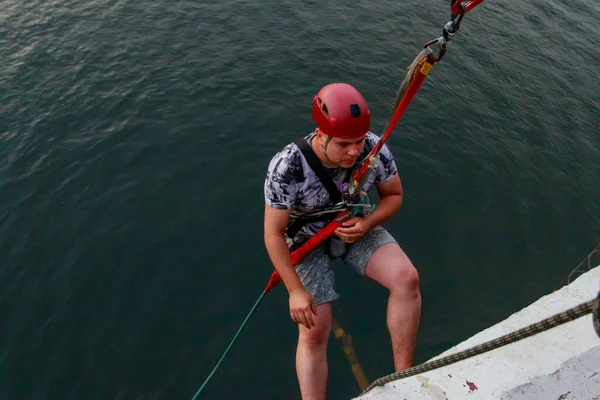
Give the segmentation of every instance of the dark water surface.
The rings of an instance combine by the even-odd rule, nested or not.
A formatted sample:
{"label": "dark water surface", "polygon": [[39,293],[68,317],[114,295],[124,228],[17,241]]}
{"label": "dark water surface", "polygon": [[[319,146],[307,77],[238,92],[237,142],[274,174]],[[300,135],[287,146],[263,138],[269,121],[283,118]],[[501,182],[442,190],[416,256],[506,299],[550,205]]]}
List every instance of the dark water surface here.
{"label": "dark water surface", "polygon": [[[1,399],[189,399],[212,369],[266,283],[272,270],[262,240],[263,182],[269,158],[286,143],[313,130],[310,114],[312,95],[330,81],[348,81],[360,89],[371,105],[376,133],[381,133],[393,97],[410,63],[425,42],[436,37],[450,16],[447,2],[391,1],[360,2],[224,1],[213,2],[138,0],[52,1],[4,0],[0,8],[0,393]],[[564,284],[566,276],[600,240],[600,170],[598,163],[600,105],[596,27],[600,10],[597,0],[571,2],[532,0],[510,2],[486,1],[467,16],[442,62],[435,66],[388,143],[397,158],[406,198],[400,214],[387,225],[420,271],[423,309],[416,361],[420,363],[498,321]],[[265,299],[205,392],[203,398],[299,399],[294,366],[296,327],[289,321],[287,293],[281,286]],[[394,371],[385,322],[386,291],[339,266],[336,286],[343,297],[334,305],[334,317],[352,338],[359,361],[370,381]],[[329,349],[330,399],[347,399],[360,393],[339,342],[332,335]]]}

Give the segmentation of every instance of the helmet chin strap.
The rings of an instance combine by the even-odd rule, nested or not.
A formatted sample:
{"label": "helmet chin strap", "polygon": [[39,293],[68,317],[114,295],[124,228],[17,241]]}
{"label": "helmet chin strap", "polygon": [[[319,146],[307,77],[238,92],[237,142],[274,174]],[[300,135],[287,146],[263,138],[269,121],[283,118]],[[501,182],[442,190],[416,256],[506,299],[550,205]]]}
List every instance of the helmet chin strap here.
{"label": "helmet chin strap", "polygon": [[330,134],[327,138],[327,139],[324,146],[322,148],[324,154],[331,162],[331,159],[329,159],[328,155],[326,150],[328,145],[332,138],[332,137]]}
{"label": "helmet chin strap", "polygon": [[[327,153],[327,147],[332,138],[332,136],[331,135],[327,135],[327,138],[325,143],[323,147],[322,145],[322,151],[325,156],[331,163],[336,164],[336,163],[332,161],[329,157]],[[324,134],[324,133],[317,128],[318,132]]]}

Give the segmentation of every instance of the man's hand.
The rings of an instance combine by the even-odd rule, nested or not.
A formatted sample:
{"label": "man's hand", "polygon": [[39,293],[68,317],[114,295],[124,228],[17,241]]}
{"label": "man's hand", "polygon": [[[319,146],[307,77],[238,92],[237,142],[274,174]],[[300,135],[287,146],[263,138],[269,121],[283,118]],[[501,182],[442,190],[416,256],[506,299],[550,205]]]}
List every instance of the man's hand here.
{"label": "man's hand", "polygon": [[317,315],[317,310],[313,297],[303,288],[290,290],[290,297],[289,301],[290,307],[290,315],[293,321],[303,325],[310,330],[315,325],[312,314]]}
{"label": "man's hand", "polygon": [[371,229],[370,225],[364,217],[353,217],[342,223],[342,226],[335,230],[335,234],[342,239],[345,243],[353,243],[358,241]]}

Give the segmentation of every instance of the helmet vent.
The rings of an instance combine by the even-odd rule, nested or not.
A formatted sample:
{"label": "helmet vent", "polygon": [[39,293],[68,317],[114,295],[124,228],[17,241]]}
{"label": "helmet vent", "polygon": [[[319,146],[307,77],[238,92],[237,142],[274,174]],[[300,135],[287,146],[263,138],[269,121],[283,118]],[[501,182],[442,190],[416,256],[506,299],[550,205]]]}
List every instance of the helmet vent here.
{"label": "helmet vent", "polygon": [[351,117],[355,118],[360,116],[360,108],[358,104],[352,104],[351,103],[350,108]]}

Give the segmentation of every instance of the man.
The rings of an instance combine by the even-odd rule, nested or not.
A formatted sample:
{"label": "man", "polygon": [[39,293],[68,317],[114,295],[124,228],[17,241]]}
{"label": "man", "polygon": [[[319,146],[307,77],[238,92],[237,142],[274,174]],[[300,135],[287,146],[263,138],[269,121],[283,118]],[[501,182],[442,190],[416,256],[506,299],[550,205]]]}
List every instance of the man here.
{"label": "man", "polygon": [[[289,294],[290,318],[299,325],[299,337],[296,355],[296,369],[303,400],[325,399],[328,370],[326,356],[326,351],[331,325],[331,302],[339,297],[335,290],[332,260],[339,257],[356,272],[381,284],[390,291],[387,312],[387,322],[392,344],[395,370],[399,371],[412,366],[421,308],[418,273],[407,256],[394,239],[381,225],[398,211],[403,201],[402,187],[391,151],[386,145],[381,149],[379,166],[372,171],[363,189],[366,193],[374,184],[380,197],[374,211],[366,216],[348,218],[329,240],[315,249],[294,267],[290,256],[292,251],[325,226],[328,221],[313,215],[334,217],[337,213],[317,213],[332,206],[341,186],[356,165],[364,160],[379,138],[370,131],[370,114],[367,103],[357,89],[346,83],[333,83],[322,88],[314,98],[312,116],[317,125],[314,132],[285,147],[271,159],[264,186],[266,204],[264,220],[264,238],[267,251]],[[294,221],[302,221],[303,216],[314,216],[298,226]],[[332,193],[331,184],[332,180],[338,190]],[[323,179],[319,179],[315,170],[319,170]]]}

